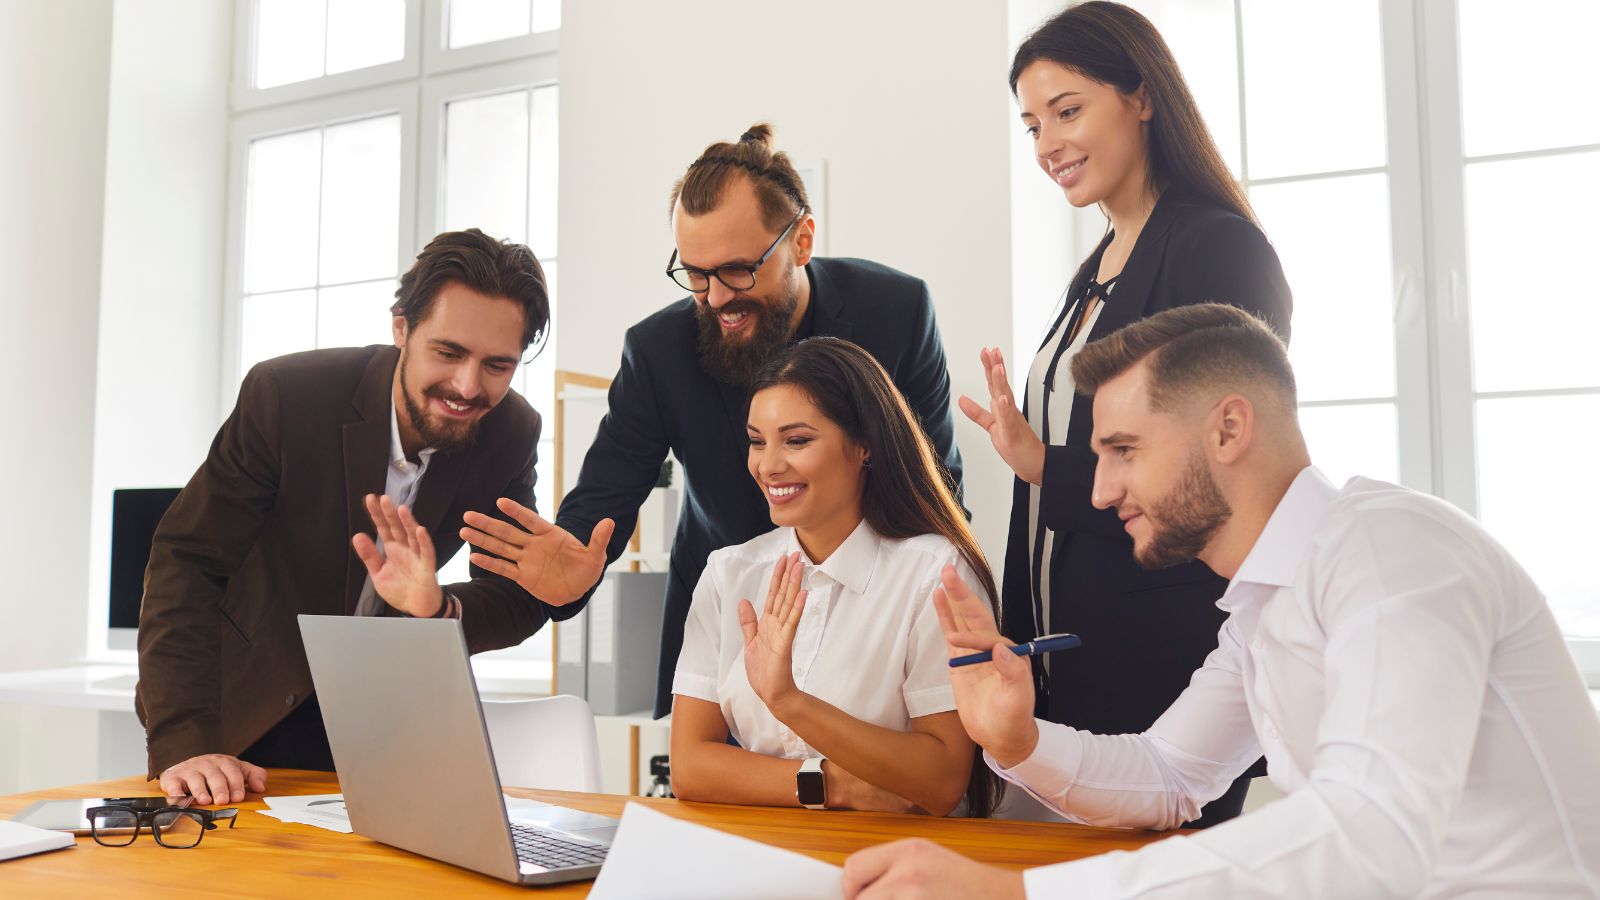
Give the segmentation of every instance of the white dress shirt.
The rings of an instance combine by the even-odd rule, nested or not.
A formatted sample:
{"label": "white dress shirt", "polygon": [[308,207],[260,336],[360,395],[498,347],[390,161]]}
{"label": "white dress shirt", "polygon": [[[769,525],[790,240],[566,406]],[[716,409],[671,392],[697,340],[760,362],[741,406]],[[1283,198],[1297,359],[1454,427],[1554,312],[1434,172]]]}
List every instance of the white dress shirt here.
{"label": "white dress shirt", "polygon": [[1284,496],[1218,605],[1229,613],[1215,650],[1173,706],[1142,735],[1098,736],[1045,722],[1033,756],[1001,775],[1081,822],[1168,829],[1194,817],[1261,753],[1285,799],[1192,836],[1172,837],[1134,853],[1115,853],[1025,872],[1029,897],[1600,897],[1600,725],[1552,615],[1529,575],[1469,517],[1440,500],[1372,480],[1356,478],[1341,490],[1307,467]]}
{"label": "white dress shirt", "polygon": [[[909,731],[911,719],[955,709],[945,642],[930,598],[943,566],[952,563],[978,594],[986,593],[951,542],[934,534],[899,540],[881,537],[865,521],[819,566],[802,557],[807,598],[792,648],[792,668],[797,688],[863,721],[896,731]],[[674,693],[719,704],[733,736],[748,750],[770,756],[799,759],[820,756],[769,711],[745,678],[743,634],[738,620],[738,601],[749,599],[760,617],[777,559],[801,549],[792,528],[779,528],[745,543],[713,552],[695,589],[673,684]]]}
{"label": "white dress shirt", "polygon": [[[403,505],[413,509],[422,481],[436,448],[429,447],[419,451],[419,462],[413,463],[406,456],[398,427],[398,415],[396,407],[391,401],[391,437],[390,458],[386,472],[385,493],[397,507]],[[357,605],[356,614],[363,616],[381,615],[386,602],[376,594],[370,575],[364,583]],[[374,538],[380,553],[384,552],[382,540]]]}

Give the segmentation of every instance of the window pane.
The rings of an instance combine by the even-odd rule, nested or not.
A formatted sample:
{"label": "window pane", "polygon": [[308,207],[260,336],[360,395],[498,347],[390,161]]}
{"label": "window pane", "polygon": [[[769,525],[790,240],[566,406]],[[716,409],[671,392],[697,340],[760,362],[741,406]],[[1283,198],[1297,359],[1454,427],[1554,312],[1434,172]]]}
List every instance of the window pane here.
{"label": "window pane", "polygon": [[258,362],[294,352],[312,349],[316,346],[316,293],[313,289],[281,293],[246,296],[243,302],[241,329],[242,340],[239,372],[241,376]]}
{"label": "window pane", "polygon": [[[1600,3],[1565,0],[1521,0],[1512,12],[1504,3],[1487,0],[1459,0],[1459,23],[1464,152],[1469,156],[1600,143],[1600,116],[1593,113],[1593,99],[1600,90],[1600,59],[1594,52],[1595,35],[1600,35]],[[1537,78],[1525,75],[1518,62],[1535,62]]]}
{"label": "window pane", "polygon": [[1600,444],[1600,395],[1479,400],[1477,404],[1479,507],[1483,524],[1528,570],[1548,598],[1566,635],[1600,639],[1600,570],[1594,566],[1594,511],[1600,507],[1600,468],[1581,461]]}
{"label": "window pane", "polygon": [[1465,167],[1469,286],[1476,389],[1488,391],[1600,386],[1600,358],[1593,350],[1593,336],[1600,331],[1600,282],[1593,277],[1600,228],[1595,227],[1593,210],[1600,206],[1600,152],[1474,164]]}
{"label": "window pane", "polygon": [[560,28],[561,0],[534,0],[531,27],[531,32],[540,33]]}
{"label": "window pane", "polygon": [[333,284],[395,275],[398,258],[400,169],[400,118],[396,114],[333,126],[325,129],[322,189],[321,283]]}
{"label": "window pane", "polygon": [[1385,102],[1379,12],[1376,0],[1354,0],[1333,5],[1278,0],[1244,0],[1242,7],[1249,177],[1253,179],[1382,166],[1386,160]]}
{"label": "window pane", "polygon": [[528,34],[530,29],[531,11],[531,0],[449,0],[448,12],[447,43],[448,48],[458,48]]}
{"label": "window pane", "polygon": [[405,56],[405,0],[328,0],[326,74],[334,74],[400,60]]}
{"label": "window pane", "polygon": [[1356,405],[1300,408],[1299,419],[1313,463],[1336,485],[1342,485],[1350,478],[1358,475],[1398,484],[1398,442],[1396,408],[1392,403]]}
{"label": "window pane", "polygon": [[446,105],[446,138],[444,168],[444,226],[447,231],[476,227],[491,235],[526,243],[528,190],[528,91],[515,92],[455,101]]}
{"label": "window pane", "polygon": [[247,294],[315,284],[317,271],[318,207],[322,138],[320,130],[311,130],[252,141],[247,161],[246,212],[243,284]]}
{"label": "window pane", "polygon": [[1294,311],[1290,349],[1301,401],[1385,397],[1395,394],[1393,309],[1387,175],[1369,175],[1260,186],[1251,189],[1250,198],[1281,260],[1293,293]]}
{"label": "window pane", "polygon": [[1235,178],[1241,177],[1237,50],[1233,0],[1137,0],[1131,4],[1153,22],[1170,48],[1210,131]]}
{"label": "window pane", "polygon": [[532,91],[532,122],[529,155],[528,243],[538,257],[555,256],[557,252],[558,151],[558,88],[551,86]]}
{"label": "window pane", "polygon": [[327,13],[324,0],[259,0],[256,5],[255,56],[254,87],[265,88],[320,77],[324,72],[324,39]]}
{"label": "window pane", "polygon": [[344,347],[393,343],[392,323],[393,317],[389,310],[395,301],[396,280],[386,280],[321,289],[317,304],[316,347]]}

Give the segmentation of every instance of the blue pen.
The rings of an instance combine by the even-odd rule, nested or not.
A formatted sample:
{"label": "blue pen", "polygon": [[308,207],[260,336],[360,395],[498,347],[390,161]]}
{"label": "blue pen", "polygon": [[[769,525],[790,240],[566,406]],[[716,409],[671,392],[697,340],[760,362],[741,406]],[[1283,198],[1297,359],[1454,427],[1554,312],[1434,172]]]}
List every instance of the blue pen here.
{"label": "blue pen", "polygon": [[[1080,646],[1082,642],[1078,636],[1071,634],[1052,634],[1038,637],[1030,641],[1012,646],[1010,651],[1019,656],[1034,656]],[[957,667],[992,661],[992,651],[983,651],[950,659],[949,667]]]}

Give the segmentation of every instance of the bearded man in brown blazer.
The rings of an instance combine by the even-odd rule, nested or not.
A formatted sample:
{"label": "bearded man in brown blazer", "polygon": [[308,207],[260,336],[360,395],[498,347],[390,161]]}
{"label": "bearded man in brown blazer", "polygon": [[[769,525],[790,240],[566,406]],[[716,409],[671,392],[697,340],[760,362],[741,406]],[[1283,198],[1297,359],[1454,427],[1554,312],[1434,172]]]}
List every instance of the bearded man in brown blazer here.
{"label": "bearded man in brown blazer", "polygon": [[297,613],[459,618],[471,652],[516,645],[540,628],[553,612],[509,579],[473,567],[471,581],[440,587],[435,571],[459,549],[463,513],[470,510],[495,514],[497,497],[532,504],[540,416],[509,385],[528,346],[548,334],[549,304],[543,270],[527,246],[496,241],[475,230],[442,234],[430,242],[401,281],[393,308],[394,345],[318,350],[263,361],[245,377],[235,409],[220,429],[206,459],[165,516],[155,533],[140,617],[137,709],[147,731],[149,773],[169,796],[193,795],[199,803],[240,802],[246,790],[265,790],[265,767],[333,768],[297,624]]}

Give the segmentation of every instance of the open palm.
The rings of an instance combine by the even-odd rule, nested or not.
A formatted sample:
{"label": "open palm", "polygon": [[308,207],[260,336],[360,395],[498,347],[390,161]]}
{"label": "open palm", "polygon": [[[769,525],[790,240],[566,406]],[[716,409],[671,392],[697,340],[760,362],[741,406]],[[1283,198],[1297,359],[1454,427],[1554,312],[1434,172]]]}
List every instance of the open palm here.
{"label": "open palm", "polygon": [[471,510],[463,516],[467,526],[461,529],[460,536],[477,551],[470,554],[470,562],[485,570],[514,580],[530,594],[545,603],[557,606],[567,605],[583,597],[600,579],[606,565],[606,549],[615,527],[613,519],[604,519],[596,525],[587,544],[513,500],[500,498],[496,506],[523,527]]}
{"label": "open palm", "polygon": [[426,529],[418,524],[407,506],[395,504],[388,496],[379,497],[370,494],[363,498],[382,547],[381,552],[371,537],[361,532],[352,538],[353,547],[366,567],[375,592],[391,606],[412,616],[425,617],[434,615],[442,602],[442,592],[438,583],[435,550]]}
{"label": "open palm", "polygon": [[804,572],[799,552],[781,558],[775,567],[763,612],[758,620],[752,603],[747,598],[739,601],[739,618],[745,640],[744,661],[747,678],[758,697],[771,708],[797,689],[792,673],[792,648],[795,634],[804,609],[807,592],[800,587]]}
{"label": "open palm", "polygon": [[997,348],[983,348],[980,355],[990,396],[990,407],[986,408],[963,394],[957,404],[969,419],[987,431],[997,452],[1018,477],[1035,485],[1042,483],[1045,448],[1022,413],[1012,393],[1001,351]]}
{"label": "open palm", "polygon": [[941,575],[942,586],[933,592],[933,602],[946,638],[950,658],[986,650],[993,651],[992,661],[950,668],[960,720],[971,738],[1008,767],[1028,756],[1037,740],[1037,726],[1033,714],[1035,696],[1030,663],[1007,650],[1011,644],[1000,635],[991,609],[959,576],[953,566],[946,566]]}

